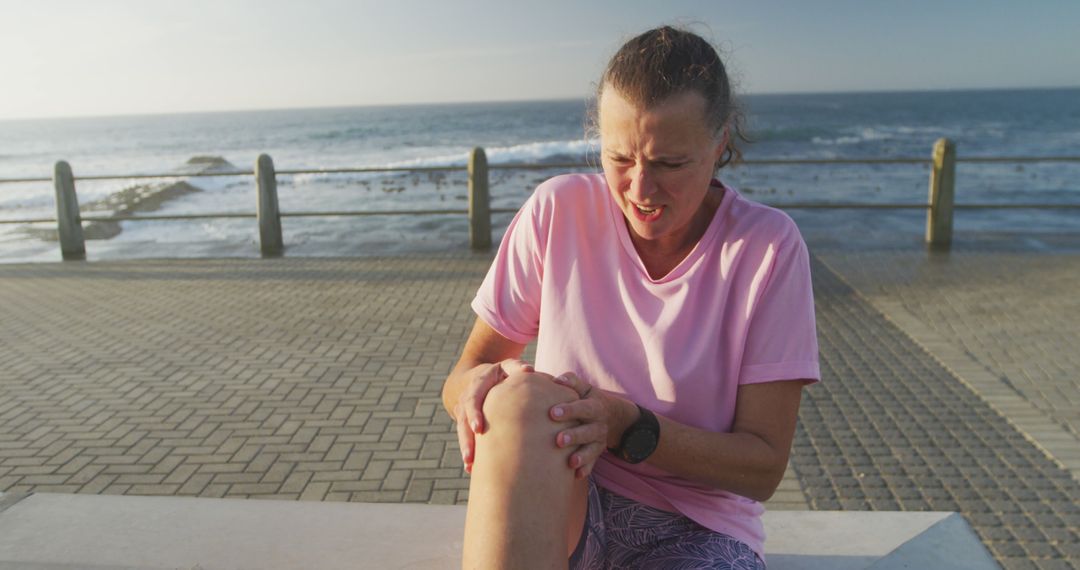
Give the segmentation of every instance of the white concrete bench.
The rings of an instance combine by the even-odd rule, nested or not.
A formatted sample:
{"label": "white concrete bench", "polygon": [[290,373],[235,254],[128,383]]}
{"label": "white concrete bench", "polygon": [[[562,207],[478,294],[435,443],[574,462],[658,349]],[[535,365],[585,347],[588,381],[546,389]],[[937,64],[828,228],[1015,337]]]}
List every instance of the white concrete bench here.
{"label": "white concrete bench", "polygon": [[[219,569],[455,568],[459,566],[465,510],[459,506],[400,504],[332,503],[193,498],[42,494],[20,495],[0,493],[0,568],[61,569],[173,568],[210,570]],[[992,558],[961,516],[949,512],[857,512],[773,511],[763,517],[768,534],[767,559],[770,569],[893,569],[998,568]]]}

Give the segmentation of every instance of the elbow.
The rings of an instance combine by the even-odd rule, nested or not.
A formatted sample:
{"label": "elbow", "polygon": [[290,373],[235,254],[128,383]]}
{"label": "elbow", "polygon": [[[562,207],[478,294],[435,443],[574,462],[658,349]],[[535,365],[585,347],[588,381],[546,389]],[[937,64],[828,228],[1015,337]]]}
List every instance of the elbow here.
{"label": "elbow", "polygon": [[757,489],[755,489],[753,494],[749,498],[759,502],[765,502],[772,498],[776,491],[779,485],[779,480],[774,483],[772,481],[762,485]]}
{"label": "elbow", "polygon": [[761,454],[754,470],[753,482],[750,486],[750,494],[745,497],[760,502],[768,501],[776,492],[787,470],[790,451],[790,447],[783,447],[770,442],[766,437],[757,436],[764,445],[761,448]]}
{"label": "elbow", "polygon": [[760,480],[755,482],[752,486],[747,486],[740,495],[748,499],[762,503],[768,501],[773,495],[775,493],[776,487],[769,484],[765,484]]}
{"label": "elbow", "polygon": [[759,502],[765,502],[772,498],[779,486],[787,469],[787,457],[782,457],[760,470],[755,478],[755,484],[749,489],[749,493],[746,497]]}
{"label": "elbow", "polygon": [[718,487],[737,494],[748,499],[759,502],[766,502],[775,494],[784,475],[784,469],[760,468],[745,471],[735,484],[729,481],[727,487],[720,486]]}

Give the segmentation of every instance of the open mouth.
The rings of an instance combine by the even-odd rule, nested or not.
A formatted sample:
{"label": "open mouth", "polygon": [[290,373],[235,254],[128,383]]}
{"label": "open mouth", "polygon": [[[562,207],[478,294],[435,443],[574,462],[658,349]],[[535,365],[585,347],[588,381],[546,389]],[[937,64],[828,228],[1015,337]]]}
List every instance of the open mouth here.
{"label": "open mouth", "polygon": [[659,218],[664,209],[664,206],[644,206],[634,203],[632,203],[635,215],[639,220],[647,222],[655,220]]}

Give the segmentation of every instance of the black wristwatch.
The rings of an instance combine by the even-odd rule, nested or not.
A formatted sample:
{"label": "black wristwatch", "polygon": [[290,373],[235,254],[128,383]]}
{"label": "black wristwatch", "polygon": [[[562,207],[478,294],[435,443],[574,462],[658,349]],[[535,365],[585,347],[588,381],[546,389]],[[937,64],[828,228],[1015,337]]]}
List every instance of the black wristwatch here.
{"label": "black wristwatch", "polygon": [[642,462],[654,452],[658,444],[660,435],[660,425],[655,415],[649,410],[638,405],[639,418],[624,431],[618,448],[609,448],[609,452],[628,463],[634,464]]}

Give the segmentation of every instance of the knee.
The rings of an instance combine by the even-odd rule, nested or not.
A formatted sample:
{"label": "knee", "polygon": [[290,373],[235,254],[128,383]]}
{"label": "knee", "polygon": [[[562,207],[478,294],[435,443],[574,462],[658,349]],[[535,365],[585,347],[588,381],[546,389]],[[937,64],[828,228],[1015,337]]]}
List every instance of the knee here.
{"label": "knee", "polygon": [[578,399],[578,395],[572,389],[555,383],[550,375],[539,373],[519,373],[510,376],[492,388],[485,399],[483,406],[484,415],[491,423],[493,429],[498,429],[498,425],[507,426],[555,425],[549,415],[550,408],[558,404]]}

